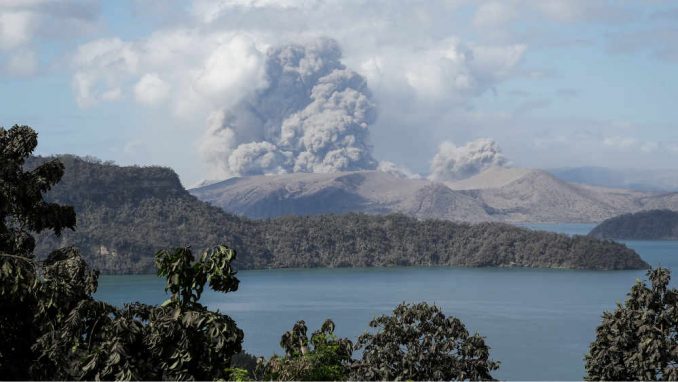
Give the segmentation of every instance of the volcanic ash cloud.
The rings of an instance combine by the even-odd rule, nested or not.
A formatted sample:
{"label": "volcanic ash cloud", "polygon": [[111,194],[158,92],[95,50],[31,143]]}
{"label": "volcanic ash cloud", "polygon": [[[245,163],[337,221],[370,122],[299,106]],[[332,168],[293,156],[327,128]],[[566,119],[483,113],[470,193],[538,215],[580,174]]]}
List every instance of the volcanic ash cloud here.
{"label": "volcanic ash cloud", "polygon": [[376,109],[364,78],[341,63],[341,51],[335,40],[321,39],[304,45],[292,44],[272,48],[268,51],[265,65],[267,85],[256,91],[254,95],[244,98],[233,107],[214,114],[202,145],[205,156],[220,170],[220,176],[237,176],[302,172],[330,172],[373,169],[377,168],[377,163],[372,156],[368,128],[376,120]]}
{"label": "volcanic ash cloud", "polygon": [[452,143],[447,141],[442,143],[432,161],[430,179],[438,181],[449,181],[458,180],[470,177],[490,167],[497,166],[506,166],[508,161],[497,144],[492,139],[482,138],[470,142],[462,146],[457,146]]}

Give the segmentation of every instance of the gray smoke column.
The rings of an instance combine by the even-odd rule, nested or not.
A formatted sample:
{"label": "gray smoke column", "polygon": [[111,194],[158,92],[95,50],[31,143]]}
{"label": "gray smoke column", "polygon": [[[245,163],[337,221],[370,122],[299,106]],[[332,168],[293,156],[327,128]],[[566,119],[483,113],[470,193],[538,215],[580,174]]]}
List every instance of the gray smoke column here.
{"label": "gray smoke column", "polygon": [[204,155],[220,170],[220,176],[274,174],[297,172],[328,172],[375,169],[377,164],[371,153],[371,147],[368,142],[368,128],[376,120],[376,109],[364,78],[341,64],[341,51],[335,40],[322,39],[303,45],[293,44],[272,48],[267,52],[266,68],[267,86],[239,102],[232,108],[216,114],[203,140]]}
{"label": "gray smoke column", "polygon": [[508,160],[503,155],[498,145],[491,139],[482,138],[470,142],[463,146],[457,146],[450,142],[443,142],[439,147],[438,151],[432,161],[430,179],[438,181],[449,181],[467,178],[476,174],[492,166],[504,166],[508,164]]}

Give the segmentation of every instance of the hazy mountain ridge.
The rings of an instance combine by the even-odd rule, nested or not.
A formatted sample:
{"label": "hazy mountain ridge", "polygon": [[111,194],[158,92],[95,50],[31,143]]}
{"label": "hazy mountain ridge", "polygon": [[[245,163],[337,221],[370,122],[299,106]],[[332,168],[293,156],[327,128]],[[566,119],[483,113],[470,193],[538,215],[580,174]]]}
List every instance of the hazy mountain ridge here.
{"label": "hazy mountain ridge", "polygon": [[666,169],[614,169],[602,167],[594,167],[576,167],[549,169],[548,171],[558,178],[568,182],[580,183],[603,187],[628,189],[640,191],[663,192],[673,192],[678,191],[678,170]]}
{"label": "hazy mountain ridge", "polygon": [[[639,211],[648,207],[678,209],[678,196],[599,187],[565,182],[542,170],[494,167],[472,177],[454,182],[436,182],[424,179],[409,179],[375,171],[368,171],[327,174],[292,174],[235,178],[209,186],[190,190],[193,195],[229,212],[255,218],[290,215],[307,215],[353,211],[372,214],[397,212],[421,218],[436,218],[457,221],[479,222],[486,221],[563,223],[596,222],[627,212]],[[327,201],[328,193],[332,195],[331,203]]]}
{"label": "hazy mountain ridge", "polygon": [[[87,162],[72,156],[61,157],[66,169],[63,180],[47,194],[47,199],[73,205],[77,214],[77,231],[67,231],[59,238],[47,234],[39,235],[36,251],[42,257],[55,248],[70,245],[78,246],[87,260],[105,273],[153,273],[153,254],[159,249],[169,246],[192,245],[195,250],[223,243],[234,247],[238,252],[237,266],[244,269],[296,267],[333,267],[414,265],[425,266],[505,266],[589,269],[635,269],[648,267],[646,263],[632,250],[620,244],[581,236],[575,237],[527,230],[504,224],[486,223],[478,225],[460,224],[442,220],[422,220],[398,214],[375,216],[360,214],[329,215],[253,220],[232,215],[197,199],[184,189],[172,169],[153,167],[120,167],[107,164]],[[378,192],[369,181],[349,173],[349,177],[328,183],[345,190],[364,188]],[[419,206],[419,211],[434,207],[447,200],[433,199],[430,203]],[[291,187],[291,192],[298,194],[304,191]],[[34,165],[43,159],[32,160]]]}
{"label": "hazy mountain ridge", "polygon": [[646,197],[641,198],[641,203],[645,209],[667,209],[675,211],[678,211],[678,191],[673,193],[667,193],[655,195],[651,195]]}
{"label": "hazy mountain ridge", "polygon": [[572,223],[600,221],[625,210],[635,210],[641,207],[637,199],[645,194],[630,191],[607,189],[568,183],[560,180],[542,170],[531,170],[512,182],[502,187],[482,189],[477,192],[478,199],[495,210],[493,217],[503,221],[520,222],[547,222],[551,223],[568,222]]}

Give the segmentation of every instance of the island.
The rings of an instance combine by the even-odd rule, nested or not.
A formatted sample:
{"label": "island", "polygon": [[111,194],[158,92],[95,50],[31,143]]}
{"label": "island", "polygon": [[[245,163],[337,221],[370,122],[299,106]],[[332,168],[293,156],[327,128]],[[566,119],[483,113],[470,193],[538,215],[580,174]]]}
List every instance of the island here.
{"label": "island", "polygon": [[608,219],[604,221],[594,228],[589,234],[590,237],[605,239],[634,240],[678,240],[678,212],[664,209],[660,210],[651,210],[625,214]]}
{"label": "island", "polygon": [[[66,155],[58,157],[65,165],[64,178],[45,196],[50,201],[73,206],[77,214],[77,227],[75,231],[66,231],[60,237],[44,234],[38,237],[36,253],[46,255],[51,249],[71,245],[78,247],[88,262],[105,273],[154,273],[153,254],[160,249],[171,246],[192,246],[195,251],[222,243],[230,246],[238,252],[237,266],[241,269],[324,267],[421,266],[496,267],[530,267],[603,270],[644,269],[649,267],[636,252],[622,244],[584,236],[570,236],[553,233],[528,230],[503,223],[484,223],[474,224],[441,220],[422,220],[401,214],[375,215],[356,213],[282,217],[256,220],[230,214],[194,197],[182,186],[176,173],[169,168],[159,167],[120,166],[95,160]],[[28,166],[35,166],[46,158],[33,158]]]}

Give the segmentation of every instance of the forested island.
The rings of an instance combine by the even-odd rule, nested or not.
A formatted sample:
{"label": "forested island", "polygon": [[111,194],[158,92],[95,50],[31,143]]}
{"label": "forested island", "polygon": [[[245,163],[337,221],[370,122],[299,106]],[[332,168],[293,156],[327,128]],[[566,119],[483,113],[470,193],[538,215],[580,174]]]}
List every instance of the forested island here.
{"label": "forested island", "polygon": [[[177,175],[170,168],[154,167],[122,167],[95,160],[66,155],[58,157],[66,165],[63,179],[47,195],[47,200],[74,207],[77,215],[76,231],[65,230],[61,237],[41,235],[35,252],[44,256],[54,248],[72,245],[79,247],[88,262],[105,273],[154,273],[153,254],[163,247],[192,245],[196,251],[221,243],[226,243],[238,251],[238,268],[243,269],[302,267],[425,266],[505,267],[537,267],[608,270],[619,269],[641,269],[649,267],[634,251],[621,244],[580,236],[570,237],[559,234],[533,231],[498,223],[469,224],[437,220],[419,220],[399,214],[380,216],[357,214],[286,217],[264,220],[253,220],[229,214],[190,195],[182,186]],[[26,165],[29,169],[48,159],[35,157]]]}
{"label": "forested island", "polygon": [[605,220],[591,231],[589,236],[597,238],[610,239],[633,240],[678,240],[678,212],[667,210],[650,210],[635,213],[625,214]]}

